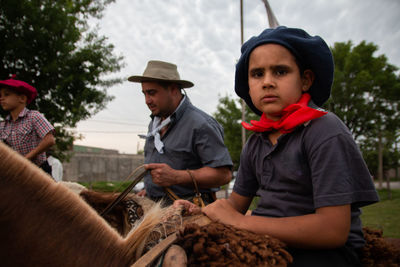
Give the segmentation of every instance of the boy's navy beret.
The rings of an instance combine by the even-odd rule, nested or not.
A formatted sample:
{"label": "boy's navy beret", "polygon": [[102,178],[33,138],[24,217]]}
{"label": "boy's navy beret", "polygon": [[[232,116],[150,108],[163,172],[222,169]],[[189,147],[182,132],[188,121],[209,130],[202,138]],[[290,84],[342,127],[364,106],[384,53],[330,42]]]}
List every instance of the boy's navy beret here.
{"label": "boy's navy beret", "polygon": [[334,65],[331,51],[328,46],[322,38],[318,36],[311,36],[302,29],[290,28],[284,26],[280,26],[274,29],[266,29],[258,36],[253,37],[243,44],[241,51],[241,57],[236,65],[235,80],[235,91],[239,97],[245,100],[247,104],[256,114],[261,115],[262,112],[257,109],[253,104],[249,95],[248,76],[249,57],[252,51],[258,46],[269,43],[275,43],[283,46],[293,53],[303,69],[311,69],[315,75],[315,79],[308,92],[309,92],[314,103],[319,106],[323,105],[329,98],[333,81]]}

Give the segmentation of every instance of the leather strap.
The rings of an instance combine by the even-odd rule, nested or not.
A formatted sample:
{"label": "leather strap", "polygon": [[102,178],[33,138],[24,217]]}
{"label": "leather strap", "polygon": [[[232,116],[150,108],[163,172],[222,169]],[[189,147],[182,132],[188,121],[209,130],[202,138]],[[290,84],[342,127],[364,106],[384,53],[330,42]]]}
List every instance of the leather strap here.
{"label": "leather strap", "polygon": [[[205,205],[200,192],[198,188],[198,186],[193,174],[192,174],[190,170],[186,170],[191,178],[193,182],[194,186],[195,195],[193,198],[193,203],[200,207],[205,207]],[[169,198],[173,200],[174,201],[178,199],[181,199],[168,187],[164,187],[165,190]]]}
{"label": "leather strap", "polygon": [[174,201],[178,199],[181,199],[168,187],[166,187],[164,188],[169,197],[170,198]]}
{"label": "leather strap", "polygon": [[197,205],[201,207],[205,207],[205,205],[203,199],[201,198],[201,194],[198,188],[198,186],[193,174],[192,174],[190,170],[187,170],[193,182],[195,190],[195,197],[193,198],[193,202]]}
{"label": "leather strap", "polygon": [[141,168],[143,169],[137,176],[120,195],[103,210],[100,215],[104,217],[106,214],[112,210],[114,206],[115,206],[126,197],[127,194],[130,193],[133,188],[136,184],[142,180],[145,175],[147,171],[144,167],[144,165],[141,165],[132,172],[127,178],[130,178],[135,175],[139,168]]}

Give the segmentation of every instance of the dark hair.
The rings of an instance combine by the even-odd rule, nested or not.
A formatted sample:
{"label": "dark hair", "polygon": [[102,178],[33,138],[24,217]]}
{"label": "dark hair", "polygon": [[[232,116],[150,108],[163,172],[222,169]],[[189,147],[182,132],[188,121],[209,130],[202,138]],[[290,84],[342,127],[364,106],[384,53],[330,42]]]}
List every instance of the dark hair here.
{"label": "dark hair", "polygon": [[162,81],[158,81],[157,83],[164,88],[167,89],[170,85],[175,84],[176,84],[176,85],[180,91],[182,89],[184,88],[179,84],[175,82]]}
{"label": "dark hair", "polygon": [[28,97],[26,98],[29,98],[28,94],[23,92],[21,92],[17,90],[15,90],[15,88],[11,86],[4,85],[0,85],[0,89],[6,89],[10,90],[14,93],[20,96],[20,95],[24,95]]}

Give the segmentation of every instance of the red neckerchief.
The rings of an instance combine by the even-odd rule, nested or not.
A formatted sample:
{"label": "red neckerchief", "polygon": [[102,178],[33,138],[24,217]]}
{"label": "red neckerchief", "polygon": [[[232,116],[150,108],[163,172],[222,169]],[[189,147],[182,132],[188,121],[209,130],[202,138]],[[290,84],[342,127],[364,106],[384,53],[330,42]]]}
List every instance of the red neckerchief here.
{"label": "red neckerchief", "polygon": [[313,119],[318,118],[328,113],[323,111],[322,111],[308,107],[308,103],[311,97],[308,93],[304,93],[298,102],[294,104],[288,106],[282,110],[282,117],[278,121],[274,121],[266,117],[265,113],[263,113],[259,121],[251,120],[250,123],[242,122],[242,126],[246,129],[256,132],[262,132],[276,130],[280,131],[282,133],[288,133],[294,130],[297,126],[302,124]]}

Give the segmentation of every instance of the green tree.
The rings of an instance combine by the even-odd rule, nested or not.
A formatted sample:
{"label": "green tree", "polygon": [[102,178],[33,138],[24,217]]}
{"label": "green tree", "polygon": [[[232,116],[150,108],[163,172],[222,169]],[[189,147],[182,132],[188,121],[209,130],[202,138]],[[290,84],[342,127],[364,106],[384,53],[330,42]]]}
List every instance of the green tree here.
{"label": "green tree", "polygon": [[[240,100],[231,98],[229,96],[219,97],[219,102],[217,106],[217,111],[213,115],[216,120],[223,126],[224,130],[224,140],[227,147],[230,153],[234,166],[235,170],[239,167],[240,155],[242,149],[241,132],[241,128],[242,116]],[[260,118],[255,114],[246,106],[245,114],[246,122],[250,122],[250,120],[257,120]],[[253,132],[246,131],[246,138]]]}
{"label": "green tree", "polygon": [[[88,24],[88,18],[100,18],[106,5],[114,0],[0,0],[0,56],[1,60],[0,71],[0,79],[7,79],[12,74],[16,74],[18,79],[25,81],[33,85],[38,91],[38,98],[31,104],[29,108],[40,110],[56,128],[57,132],[56,136],[58,148],[64,150],[73,143],[74,134],[64,129],[68,127],[75,127],[78,121],[88,118],[105,107],[112,97],[107,95],[106,88],[122,81],[117,78],[106,78],[107,75],[120,70],[122,57],[113,55],[113,45],[107,43],[105,36],[99,36],[95,28],[91,30]],[[4,111],[0,115],[5,116]]]}
{"label": "green tree", "polygon": [[336,43],[332,49],[335,65],[335,76],[332,91],[332,96],[326,105],[327,108],[337,114],[351,130],[363,153],[372,174],[382,179],[383,171],[398,165],[399,156],[395,149],[398,139],[400,122],[399,111],[400,89],[400,79],[397,73],[398,68],[388,63],[385,55],[374,56],[378,48],[376,45],[363,41],[355,47],[350,41],[345,43]]}

